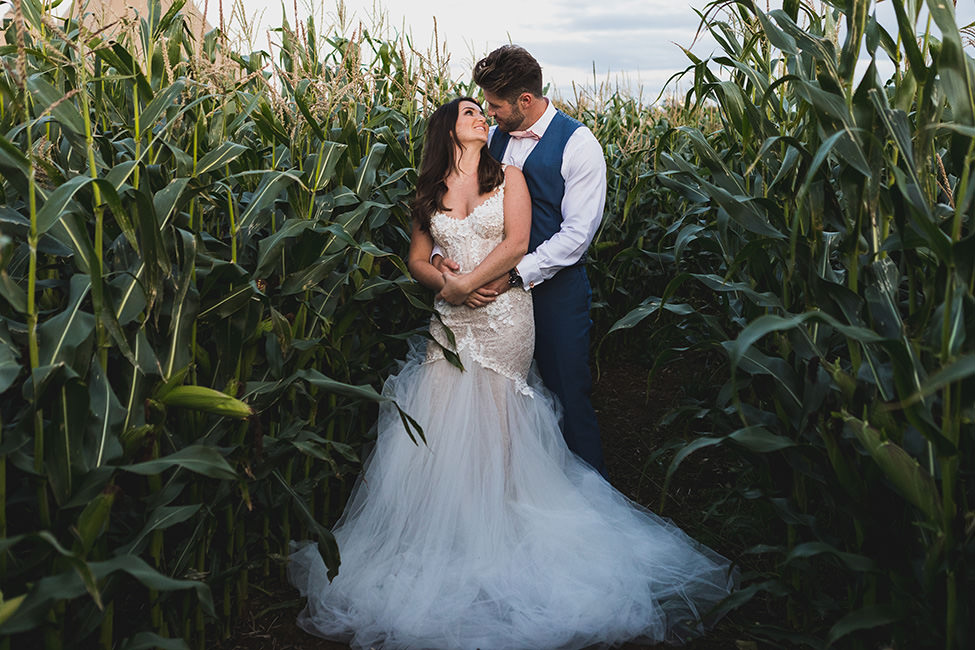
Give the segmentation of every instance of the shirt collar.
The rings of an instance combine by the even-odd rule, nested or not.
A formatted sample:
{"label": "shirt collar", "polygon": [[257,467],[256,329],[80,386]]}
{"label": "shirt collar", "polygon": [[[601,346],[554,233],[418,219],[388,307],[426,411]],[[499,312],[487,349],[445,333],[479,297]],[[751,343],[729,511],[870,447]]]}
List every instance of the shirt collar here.
{"label": "shirt collar", "polygon": [[547,106],[544,112],[535,123],[525,129],[533,132],[540,137],[542,137],[554,118],[557,111],[552,101],[547,98],[543,98],[547,102]]}

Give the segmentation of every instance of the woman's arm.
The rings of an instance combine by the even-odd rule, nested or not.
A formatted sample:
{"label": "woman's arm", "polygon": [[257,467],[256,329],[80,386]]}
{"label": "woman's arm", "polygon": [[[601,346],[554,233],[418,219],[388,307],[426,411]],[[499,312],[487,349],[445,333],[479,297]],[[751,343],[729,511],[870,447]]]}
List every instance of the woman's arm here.
{"label": "woman's arm", "polygon": [[443,273],[435,268],[430,262],[434,244],[432,236],[429,231],[423,231],[416,220],[413,220],[408,265],[410,272],[417,281],[436,292],[440,291],[444,285],[444,278]]}
{"label": "woman's arm", "polygon": [[445,284],[441,290],[442,297],[452,304],[462,304],[468,295],[488,282],[506,274],[517,264],[527,251],[530,236],[531,218],[531,207],[530,198],[523,174],[518,168],[508,165],[505,169],[504,210],[504,238],[477,267],[467,274],[457,275],[444,273]]}

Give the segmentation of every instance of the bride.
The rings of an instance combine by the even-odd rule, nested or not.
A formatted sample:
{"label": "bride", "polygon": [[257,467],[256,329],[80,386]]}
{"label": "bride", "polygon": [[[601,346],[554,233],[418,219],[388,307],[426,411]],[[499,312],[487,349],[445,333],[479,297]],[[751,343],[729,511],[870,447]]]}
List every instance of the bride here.
{"label": "bride", "polygon": [[[503,167],[487,153],[488,126],[477,102],[461,97],[437,109],[429,122],[415,202],[409,266],[414,277],[437,293],[438,318],[431,320],[432,343],[414,351],[397,374],[388,379],[383,390],[422,425],[427,444],[413,444],[394,407],[380,411],[377,442],[334,533],[343,557],[338,576],[330,583],[315,544],[297,547],[289,562],[289,579],[308,600],[298,622],[307,632],[363,648],[410,649],[566,649],[618,645],[628,640],[679,641],[700,630],[701,618],[735,586],[728,561],[686,536],[676,526],[628,500],[567,448],[560,432],[559,407],[531,367],[534,333],[530,291],[506,291],[485,305],[473,290],[513,268],[528,248],[531,202],[522,172],[511,166]],[[429,262],[435,243],[460,265],[461,273],[439,272]],[[458,353],[463,371],[445,358],[443,348]]]}

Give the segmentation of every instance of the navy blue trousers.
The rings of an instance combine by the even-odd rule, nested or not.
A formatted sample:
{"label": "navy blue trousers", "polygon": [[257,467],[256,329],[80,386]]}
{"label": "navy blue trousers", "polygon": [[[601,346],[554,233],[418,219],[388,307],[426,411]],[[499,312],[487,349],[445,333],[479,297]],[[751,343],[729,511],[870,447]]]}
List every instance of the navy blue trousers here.
{"label": "navy blue trousers", "polygon": [[544,384],[558,397],[563,409],[562,433],[570,450],[598,470],[603,476],[607,476],[596,415],[591,402],[592,379],[589,366],[591,289],[584,267],[580,264],[562,270],[552,278],[532,289],[536,338],[534,355]]}

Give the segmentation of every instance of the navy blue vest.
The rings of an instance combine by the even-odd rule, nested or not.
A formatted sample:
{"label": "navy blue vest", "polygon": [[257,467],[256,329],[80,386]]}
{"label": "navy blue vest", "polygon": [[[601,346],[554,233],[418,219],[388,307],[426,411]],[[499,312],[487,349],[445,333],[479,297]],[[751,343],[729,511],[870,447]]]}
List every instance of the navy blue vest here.
{"label": "navy blue vest", "polygon": [[[558,110],[549,126],[524,163],[523,171],[532,202],[532,218],[530,239],[528,252],[534,252],[538,245],[547,240],[559,230],[563,219],[561,209],[561,205],[564,194],[564,182],[561,171],[564,149],[570,137],[582,124]],[[511,136],[498,128],[494,132],[489,149],[492,156],[501,161]]]}

